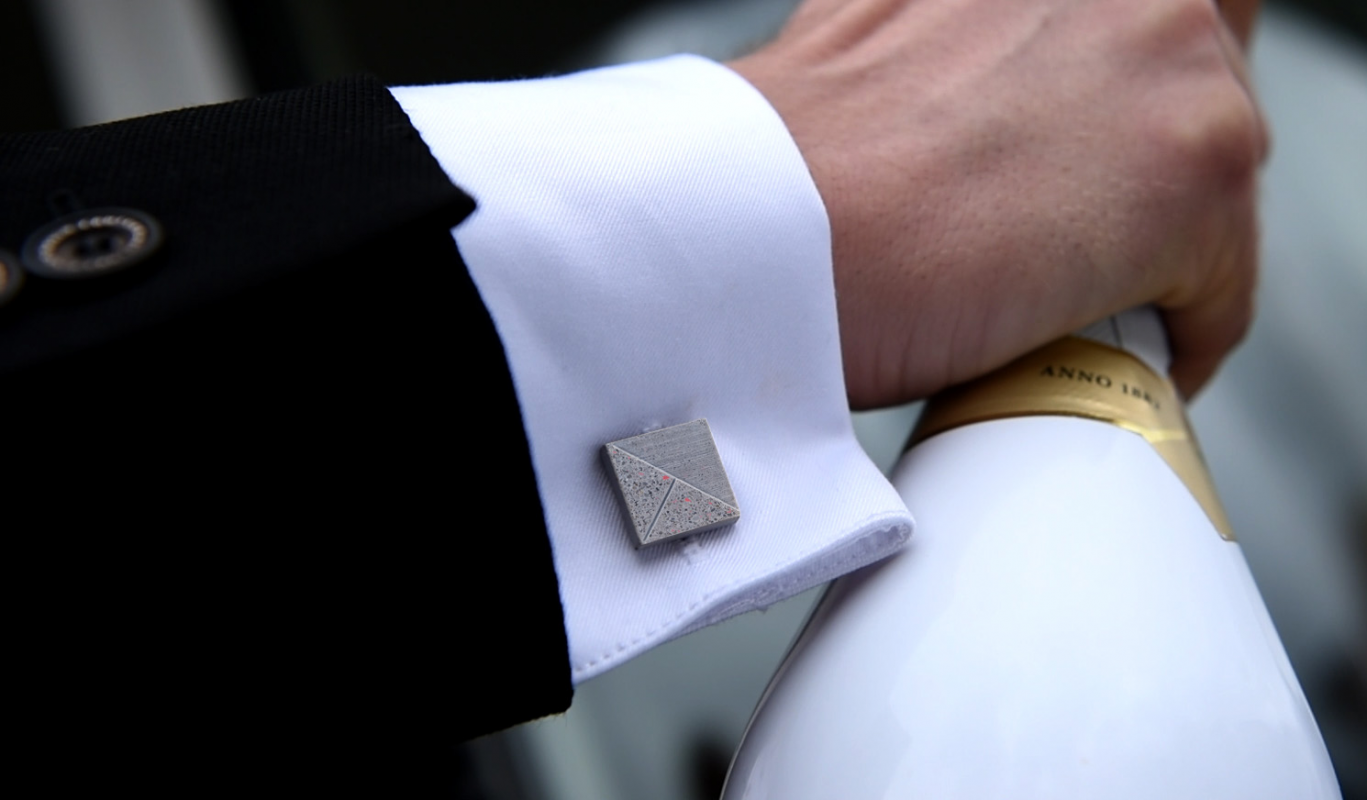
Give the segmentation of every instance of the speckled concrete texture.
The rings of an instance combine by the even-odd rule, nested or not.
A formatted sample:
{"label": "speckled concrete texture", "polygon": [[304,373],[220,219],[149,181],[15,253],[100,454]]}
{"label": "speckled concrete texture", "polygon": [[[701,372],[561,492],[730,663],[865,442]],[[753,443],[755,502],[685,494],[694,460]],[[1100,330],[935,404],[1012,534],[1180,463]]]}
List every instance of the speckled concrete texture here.
{"label": "speckled concrete texture", "polygon": [[618,441],[612,444],[732,506],[738,505],[726,474],[708,423],[704,418],[668,427]]}
{"label": "speckled concrete texture", "polygon": [[677,481],[667,497],[645,541],[649,543],[663,539],[701,532],[736,521],[739,517],[739,510],[682,481]]}
{"label": "speckled concrete texture", "polygon": [[615,479],[615,487],[628,512],[639,545],[645,543],[656,517],[672,486],[673,479],[663,471],[628,453],[610,444],[605,448]]}
{"label": "speckled concrete texture", "polygon": [[706,420],[701,419],[606,444],[603,452],[615,479],[614,486],[627,511],[638,546],[708,530],[738,521],[740,512]]}

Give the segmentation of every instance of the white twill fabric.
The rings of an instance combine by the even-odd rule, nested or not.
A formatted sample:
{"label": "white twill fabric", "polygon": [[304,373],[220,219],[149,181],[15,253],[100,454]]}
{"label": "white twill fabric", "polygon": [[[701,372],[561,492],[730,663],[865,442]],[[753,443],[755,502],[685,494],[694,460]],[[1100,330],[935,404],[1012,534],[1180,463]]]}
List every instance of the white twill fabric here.
{"label": "white twill fabric", "polygon": [[[684,56],[544,80],[401,88],[392,91],[451,178],[476,198],[479,209],[453,233],[503,340],[522,407],[564,602],[573,679],[581,682],[680,634],[777,601],[895,552],[911,534],[912,519],[894,490],[860,449],[853,433],[844,390],[833,287],[828,218],[804,162],[780,118],[753,87],[721,64]],[[636,550],[598,454],[603,443],[698,418],[707,418],[743,515],[735,527]]]}

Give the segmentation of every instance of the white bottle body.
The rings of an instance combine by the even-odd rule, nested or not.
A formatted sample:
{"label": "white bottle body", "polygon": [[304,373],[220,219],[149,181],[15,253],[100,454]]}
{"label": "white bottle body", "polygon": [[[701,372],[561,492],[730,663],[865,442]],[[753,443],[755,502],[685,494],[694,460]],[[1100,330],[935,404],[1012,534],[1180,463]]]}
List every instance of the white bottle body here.
{"label": "white bottle body", "polygon": [[918,525],[907,552],[835,584],[780,670],[752,720],[727,782],[726,800],[1067,798],[1231,800],[1340,797],[1323,741],[1237,544],[1222,538],[1182,481],[1142,437],[1110,424],[1085,419],[1041,416],[983,422],[938,434],[906,454],[892,477]]}

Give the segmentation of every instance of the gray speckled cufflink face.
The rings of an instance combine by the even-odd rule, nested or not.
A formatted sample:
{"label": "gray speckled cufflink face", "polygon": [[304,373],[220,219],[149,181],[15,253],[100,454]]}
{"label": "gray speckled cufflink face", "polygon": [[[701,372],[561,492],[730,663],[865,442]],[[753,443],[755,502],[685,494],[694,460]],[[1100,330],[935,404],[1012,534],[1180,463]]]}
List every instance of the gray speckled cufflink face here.
{"label": "gray speckled cufflink face", "polygon": [[733,524],[740,519],[740,512],[706,420],[700,419],[605,444],[603,453],[615,489],[624,506],[638,547]]}

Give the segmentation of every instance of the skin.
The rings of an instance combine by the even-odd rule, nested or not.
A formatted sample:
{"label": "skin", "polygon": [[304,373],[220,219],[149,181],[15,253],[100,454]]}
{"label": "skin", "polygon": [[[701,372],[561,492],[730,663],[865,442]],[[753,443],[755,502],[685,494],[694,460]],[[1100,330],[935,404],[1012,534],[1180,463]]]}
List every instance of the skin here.
{"label": "skin", "polygon": [[1247,79],[1244,54],[1257,2],[1185,0],[808,0],[773,43],[729,65],[760,90],[783,117],[806,160],[831,219],[836,289],[847,389],[856,408],[899,403],[975,377],[1063,334],[1126,308],[1154,302],[1165,314],[1174,356],[1172,378],[1187,397],[1203,386],[1251,322],[1257,263],[1256,182],[1269,137]]}

